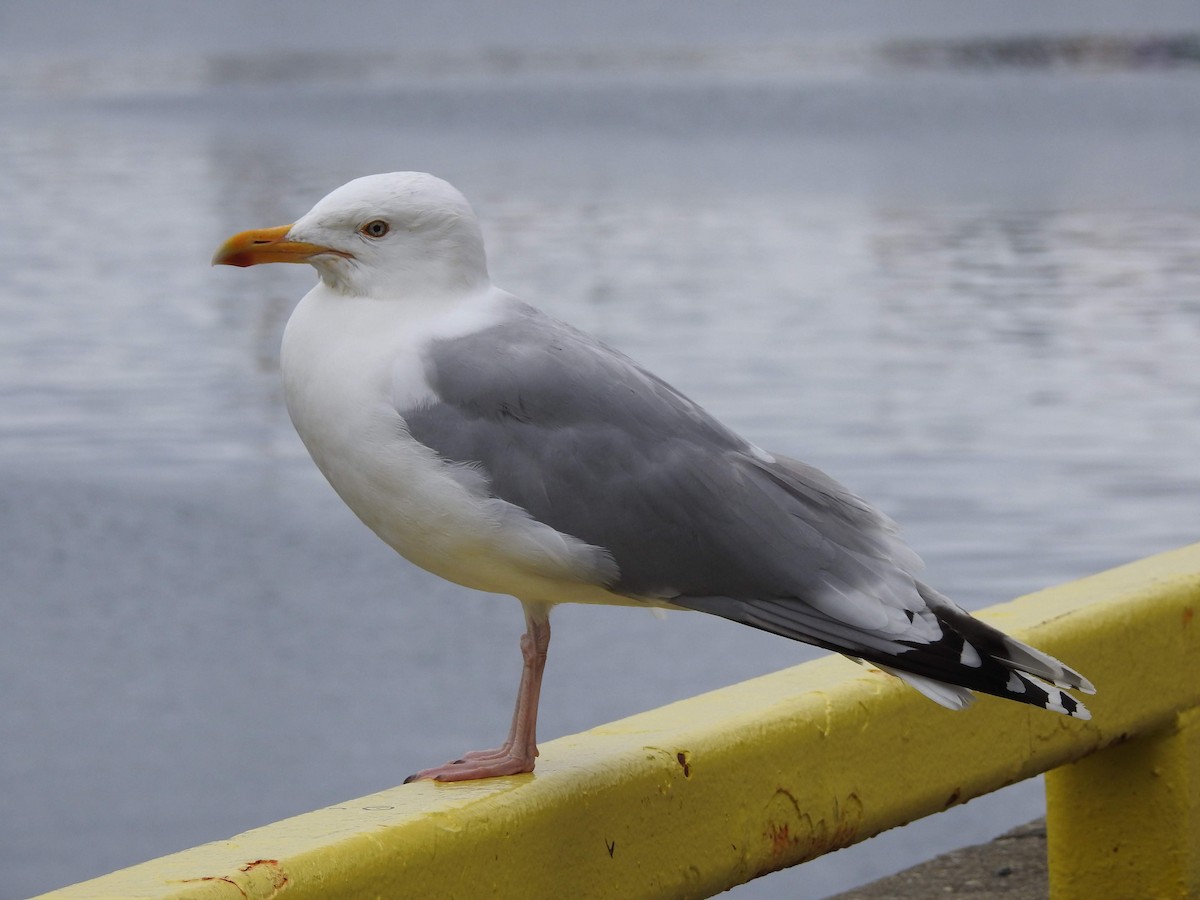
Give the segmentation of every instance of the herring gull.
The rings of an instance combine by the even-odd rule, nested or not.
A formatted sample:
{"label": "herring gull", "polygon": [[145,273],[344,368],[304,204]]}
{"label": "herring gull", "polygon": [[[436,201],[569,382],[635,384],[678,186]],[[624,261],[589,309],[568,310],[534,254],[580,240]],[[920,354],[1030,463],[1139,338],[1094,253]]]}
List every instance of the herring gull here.
{"label": "herring gull", "polygon": [[1090,682],[1069,667],[979,621],[919,579],[920,560],[898,537],[892,522],[817,468],[762,450],[728,429],[685,396],[621,353],[496,287],[490,281],[479,222],[465,198],[447,182],[421,172],[361,177],[332,192],[292,225],[238,233],[220,246],[213,264],[310,263],[320,280],[295,308],[283,336],[281,363],[288,413],[313,459],[340,497],[385,542],[412,562],[459,585],[516,597],[524,607],[523,668],[510,732],[503,745],[419,772],[411,777],[455,781],[533,771],[537,710],[554,604],[588,602],[698,610],[847,655],[894,674],[944,707],[963,708],[976,690],[1084,719],[1090,714],[1066,689],[1094,692]]}

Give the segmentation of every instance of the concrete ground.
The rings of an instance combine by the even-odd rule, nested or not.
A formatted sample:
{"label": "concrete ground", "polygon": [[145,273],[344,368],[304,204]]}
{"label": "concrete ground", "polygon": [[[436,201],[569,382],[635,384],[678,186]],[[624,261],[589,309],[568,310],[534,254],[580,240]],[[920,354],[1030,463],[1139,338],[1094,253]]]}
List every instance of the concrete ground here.
{"label": "concrete ground", "polygon": [[987,843],[957,850],[859,888],[837,895],[828,900],[915,900],[940,896],[969,897],[973,900],[990,900],[997,897],[1006,900],[1045,900],[1049,895],[1045,820],[1039,819],[1014,829]]}

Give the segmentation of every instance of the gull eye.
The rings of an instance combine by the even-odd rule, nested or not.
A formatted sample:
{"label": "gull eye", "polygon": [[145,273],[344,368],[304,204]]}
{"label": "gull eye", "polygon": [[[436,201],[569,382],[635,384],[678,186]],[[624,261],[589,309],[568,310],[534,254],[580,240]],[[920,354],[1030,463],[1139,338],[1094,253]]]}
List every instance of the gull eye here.
{"label": "gull eye", "polygon": [[371,238],[381,238],[388,234],[390,227],[388,223],[381,219],[376,219],[366,224],[359,229],[360,233]]}

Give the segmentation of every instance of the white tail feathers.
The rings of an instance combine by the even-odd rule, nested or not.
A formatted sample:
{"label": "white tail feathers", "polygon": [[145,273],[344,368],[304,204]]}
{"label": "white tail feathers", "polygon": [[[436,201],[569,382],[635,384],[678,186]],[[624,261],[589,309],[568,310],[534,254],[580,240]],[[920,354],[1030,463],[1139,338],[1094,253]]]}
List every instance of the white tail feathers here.
{"label": "white tail feathers", "polygon": [[881,670],[900,679],[929,699],[949,709],[960,710],[970,706],[975,700],[974,694],[968,689],[943,683],[929,678],[878,664]]}

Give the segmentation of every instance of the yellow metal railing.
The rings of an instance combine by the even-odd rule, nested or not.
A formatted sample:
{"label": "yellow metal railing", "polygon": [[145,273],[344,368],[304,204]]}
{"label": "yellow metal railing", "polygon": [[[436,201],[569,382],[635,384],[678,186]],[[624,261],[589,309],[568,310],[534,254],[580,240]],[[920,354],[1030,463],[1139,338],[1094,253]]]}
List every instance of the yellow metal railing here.
{"label": "yellow metal railing", "polygon": [[1098,686],[1089,723],[986,697],[964,713],[945,711],[889,677],[833,656],[546,743],[535,774],[461,784],[414,783],[287,820],[43,895],[47,898],[249,898],[706,897],[765,873],[796,864],[1038,773],[1047,772],[1051,882],[1053,898],[1200,898],[1200,544],[990,608],[980,616],[1080,669]]}

